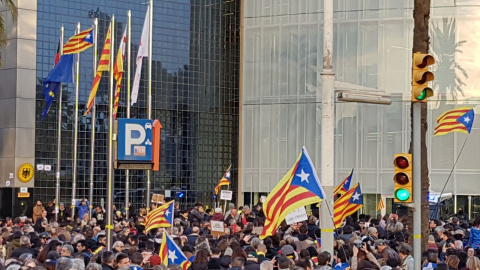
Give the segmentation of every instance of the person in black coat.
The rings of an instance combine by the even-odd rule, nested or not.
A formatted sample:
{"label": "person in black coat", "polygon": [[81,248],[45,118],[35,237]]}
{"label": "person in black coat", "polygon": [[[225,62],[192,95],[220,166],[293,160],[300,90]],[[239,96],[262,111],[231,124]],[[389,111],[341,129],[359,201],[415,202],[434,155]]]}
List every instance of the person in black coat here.
{"label": "person in black coat", "polygon": [[208,263],[208,269],[217,270],[222,269],[221,265],[220,264],[221,249],[218,247],[213,247],[211,250],[211,254],[212,252],[210,259]]}
{"label": "person in black coat", "polygon": [[13,251],[11,255],[11,257],[16,258],[20,258],[21,255],[27,253],[32,254],[33,257],[36,257],[37,255],[34,250],[30,247],[30,240],[29,236],[25,235],[22,235],[20,238],[20,244],[21,246]]}

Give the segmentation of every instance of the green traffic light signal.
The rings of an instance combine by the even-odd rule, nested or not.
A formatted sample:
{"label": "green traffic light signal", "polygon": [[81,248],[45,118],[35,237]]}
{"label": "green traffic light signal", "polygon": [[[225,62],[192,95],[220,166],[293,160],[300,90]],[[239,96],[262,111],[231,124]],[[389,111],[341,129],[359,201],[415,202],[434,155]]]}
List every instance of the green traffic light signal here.
{"label": "green traffic light signal", "polygon": [[401,188],[397,190],[396,189],[395,196],[399,201],[405,201],[409,199],[410,198],[410,194],[408,190],[403,188]]}
{"label": "green traffic light signal", "polygon": [[418,100],[423,100],[425,99],[427,95],[425,89],[423,90],[422,91],[420,95],[415,98]]}

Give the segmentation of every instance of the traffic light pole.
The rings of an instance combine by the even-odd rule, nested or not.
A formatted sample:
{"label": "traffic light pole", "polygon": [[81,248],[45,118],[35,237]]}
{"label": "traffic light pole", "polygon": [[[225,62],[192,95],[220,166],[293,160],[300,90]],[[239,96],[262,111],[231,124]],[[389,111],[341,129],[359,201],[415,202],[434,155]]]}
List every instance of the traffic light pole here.
{"label": "traffic light pole", "polygon": [[414,269],[421,269],[421,261],[422,257],[421,250],[421,219],[422,215],[421,210],[422,199],[421,194],[421,130],[421,110],[422,102],[412,102],[413,110],[412,122],[413,136],[412,134],[413,148],[412,152],[413,156],[413,180],[413,197],[415,205],[414,211],[413,226],[413,248],[414,250],[413,255],[415,263]]}
{"label": "traffic light pole", "polygon": [[[317,137],[316,148],[317,158],[321,155],[321,180],[325,194],[325,200],[322,201],[321,210],[321,229],[322,251],[327,251],[333,255],[334,226],[332,214],[333,208],[333,190],[334,168],[334,128],[335,124],[334,119],[334,82],[335,74],[333,68],[333,0],[324,0],[324,40],[323,69],[321,72],[321,77],[322,87],[317,86],[316,99],[317,103],[316,108],[317,122],[316,120],[317,136],[321,133],[321,141]],[[317,151],[320,145],[321,143],[321,151]],[[321,123],[321,129],[319,133],[319,129]]]}

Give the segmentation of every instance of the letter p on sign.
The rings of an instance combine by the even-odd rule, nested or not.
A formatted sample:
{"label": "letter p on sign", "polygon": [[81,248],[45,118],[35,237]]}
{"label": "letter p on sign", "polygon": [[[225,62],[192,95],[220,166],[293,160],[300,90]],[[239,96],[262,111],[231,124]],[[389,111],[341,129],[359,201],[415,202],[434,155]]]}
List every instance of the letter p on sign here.
{"label": "letter p on sign", "polygon": [[141,144],[145,141],[146,135],[144,127],[142,125],[133,123],[129,123],[125,124],[125,155],[129,156],[132,155],[132,146],[135,145],[139,145]]}

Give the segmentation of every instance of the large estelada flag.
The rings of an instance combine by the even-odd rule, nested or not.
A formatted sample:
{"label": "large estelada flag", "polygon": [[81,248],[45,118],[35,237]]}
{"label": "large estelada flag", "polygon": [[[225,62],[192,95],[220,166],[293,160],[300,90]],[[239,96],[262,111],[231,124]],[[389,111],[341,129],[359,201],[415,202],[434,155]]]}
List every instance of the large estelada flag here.
{"label": "large estelada flag", "polygon": [[469,134],[471,131],[473,125],[474,117],[475,113],[472,107],[462,107],[454,109],[445,112],[437,118],[437,125],[435,128],[433,136],[445,135],[451,132],[459,132]]}
{"label": "large estelada flag", "polygon": [[146,232],[147,232],[152,229],[166,227],[171,227],[173,223],[174,217],[174,202],[173,200],[165,204],[159,206],[155,209],[148,213],[145,223],[145,228]]}
{"label": "large estelada flag", "polygon": [[311,160],[305,147],[303,147],[302,151],[294,165],[268,195],[263,204],[263,209],[266,217],[265,226],[260,238],[263,239],[268,236],[273,235],[281,223],[289,213],[298,208],[307,205],[321,202],[325,197],[324,191]]}

